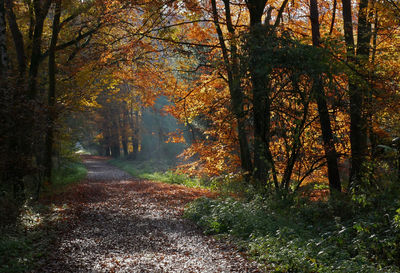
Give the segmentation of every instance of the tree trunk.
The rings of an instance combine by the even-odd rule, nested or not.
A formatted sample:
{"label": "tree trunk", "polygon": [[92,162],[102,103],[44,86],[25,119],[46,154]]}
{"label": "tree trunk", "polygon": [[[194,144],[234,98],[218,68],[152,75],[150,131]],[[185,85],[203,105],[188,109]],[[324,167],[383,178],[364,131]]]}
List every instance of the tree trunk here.
{"label": "tree trunk", "polygon": [[6,100],[6,120],[14,119],[14,124],[8,128],[9,132],[5,146],[5,151],[8,155],[5,161],[3,177],[6,182],[12,184],[14,198],[20,206],[25,201],[25,187],[23,177],[29,172],[31,155],[30,145],[32,132],[30,129],[32,118],[31,110],[27,105],[24,96],[24,80],[26,69],[26,59],[24,43],[22,34],[18,26],[13,9],[13,0],[4,0],[5,10],[10,31],[12,35],[14,46],[16,51],[18,66],[18,78],[13,87],[8,86],[8,90],[4,89],[4,95],[1,99]]}
{"label": "tree trunk", "polygon": [[362,182],[362,180],[367,172],[367,169],[363,166],[366,161],[368,153],[368,133],[370,130],[368,120],[369,113],[368,112],[368,100],[371,95],[370,84],[370,56],[372,32],[369,14],[369,10],[368,6],[369,0],[360,0],[359,6],[357,38],[356,57],[357,65],[356,69],[361,72],[364,76],[361,80],[362,82],[357,84],[357,93],[360,99],[354,112],[357,115],[356,119],[359,120],[358,126],[360,133],[360,138],[359,142],[360,148],[359,154],[362,162],[358,161],[361,169],[357,172],[357,168],[353,173],[354,181]]}
{"label": "tree trunk", "polygon": [[303,110],[303,115],[301,119],[298,123],[296,120],[296,126],[294,132],[293,141],[291,149],[291,153],[288,159],[281,183],[281,189],[284,189],[285,192],[289,192],[289,190],[290,182],[294,167],[299,155],[300,150],[301,146],[301,140],[300,138],[306,122],[307,120],[309,105],[310,99],[308,98],[305,100],[303,100],[304,109]]}
{"label": "tree trunk", "polygon": [[41,50],[42,38],[44,23],[46,17],[52,0],[47,0],[42,4],[43,1],[39,0],[33,0],[33,3],[35,11],[35,25],[32,43],[31,62],[30,61],[29,76],[28,91],[28,95],[30,99],[36,99],[37,93],[37,78],[39,70],[40,63],[41,57]]}
{"label": "tree trunk", "polygon": [[[354,75],[350,75],[349,78],[350,115],[350,132],[351,154],[351,160],[350,179],[349,186],[354,189],[361,184],[363,178],[365,158],[367,150],[367,125],[364,113],[364,103],[365,93],[360,80],[355,79]],[[367,12],[368,0],[361,0],[359,5],[357,57],[356,55],[353,31],[351,4],[351,0],[342,0],[344,29],[347,52],[347,61],[354,66],[362,60],[367,61],[369,54],[369,42]],[[356,67],[356,69],[363,68],[361,63],[361,67]]]}
{"label": "tree trunk", "polygon": [[250,15],[250,28],[249,51],[250,58],[249,67],[252,85],[254,133],[254,176],[258,187],[264,187],[265,183],[268,178],[268,173],[272,164],[268,155],[269,153],[270,131],[270,102],[267,77],[268,75],[267,65],[263,62],[262,58],[265,54],[265,50],[262,46],[264,38],[266,34],[261,20],[266,2],[265,0],[248,0],[247,5]]}
{"label": "tree trunk", "polygon": [[6,179],[7,171],[7,161],[9,160],[7,155],[8,151],[9,145],[8,141],[11,136],[10,133],[10,124],[6,122],[9,120],[10,112],[10,105],[12,105],[10,98],[10,93],[8,89],[8,67],[7,44],[6,22],[5,18],[6,14],[4,0],[0,0],[0,121],[2,125],[0,129],[0,133],[2,140],[0,143],[0,183],[7,183]]}
{"label": "tree trunk", "polygon": [[104,121],[102,131],[103,135],[104,147],[104,152],[105,156],[111,156],[111,148],[110,150],[111,144],[110,129],[108,123]]}
{"label": "tree trunk", "polygon": [[110,112],[110,117],[108,117],[112,120],[111,123],[110,133],[111,139],[111,156],[115,158],[121,157],[120,156],[120,147],[119,120],[119,111],[116,109],[112,109]]}
{"label": "tree trunk", "polygon": [[[319,117],[321,128],[324,145],[324,149],[327,161],[329,185],[331,193],[335,191],[340,192],[341,190],[341,184],[338,166],[338,161],[336,149],[334,144],[333,133],[331,128],[331,124],[327,105],[325,93],[323,87],[322,79],[320,75],[316,75],[314,80],[312,89],[315,96],[318,108]],[[318,4],[317,0],[310,0],[310,15],[312,30],[312,39],[314,47],[319,47],[320,45],[319,15],[318,8]]]}
{"label": "tree trunk", "polygon": [[[236,38],[235,40],[233,35],[235,35],[230,16],[227,16],[228,28],[231,34],[230,45],[232,62],[231,63],[231,70],[232,72],[231,83],[229,87],[231,99],[231,105],[233,109],[233,112],[237,120],[237,127],[240,152],[241,165],[246,174],[246,177],[248,177],[252,174],[253,170],[253,166],[248,141],[248,134],[246,128],[246,121],[245,123],[246,116],[243,105],[243,92],[241,86],[239,59],[237,52]],[[229,7],[229,1],[225,0],[225,5]],[[226,14],[230,14],[230,10],[228,9]]]}
{"label": "tree trunk", "polygon": [[22,79],[26,70],[26,61],[25,48],[22,34],[18,26],[16,19],[16,17],[13,11],[13,1],[11,0],[5,0],[5,4],[7,16],[8,21],[10,30],[13,38],[14,46],[16,50],[18,64],[19,76]]}
{"label": "tree trunk", "polygon": [[355,56],[355,45],[354,41],[353,30],[352,13],[351,0],[342,0],[342,11],[343,17],[344,31],[344,35],[346,46],[347,59],[350,61],[353,61]]}
{"label": "tree trunk", "polygon": [[124,156],[127,157],[129,153],[128,148],[128,110],[125,103],[124,102],[122,112],[123,110],[122,117],[121,135],[121,139]]}
{"label": "tree trunk", "polygon": [[48,101],[48,120],[46,136],[46,140],[45,163],[45,179],[51,184],[52,171],[53,167],[52,160],[53,153],[54,131],[54,123],[56,118],[55,115],[56,115],[54,107],[55,106],[56,88],[56,62],[55,49],[57,44],[60,26],[61,8],[61,0],[57,0],[55,8],[55,13],[53,21],[52,31],[52,35],[49,50],[49,59],[48,68],[49,78]]}
{"label": "tree trunk", "polygon": [[4,0],[0,0],[0,79],[1,89],[6,83],[6,77],[8,68],[7,47],[6,23],[5,18],[5,5]]}
{"label": "tree trunk", "polygon": [[245,117],[243,106],[243,92],[241,88],[240,72],[235,35],[235,31],[231,19],[230,4],[228,0],[224,0],[225,8],[225,17],[228,30],[230,34],[229,45],[230,43],[230,51],[226,48],[225,41],[219,22],[218,14],[215,0],[211,0],[213,12],[213,18],[223,55],[225,68],[228,75],[228,83],[231,99],[231,103],[232,111],[235,116],[237,123],[237,128],[240,154],[241,166],[246,174],[245,177],[249,178],[253,171],[253,168],[247,134],[246,130]]}
{"label": "tree trunk", "polygon": [[130,107],[129,114],[129,122],[132,134],[131,135],[131,140],[132,148],[133,150],[131,156],[130,154],[130,158],[135,159],[137,158],[138,152],[139,141],[138,140],[138,122],[139,118],[138,115],[138,111],[134,111],[133,108],[132,104]]}
{"label": "tree trunk", "polygon": [[111,155],[110,147],[106,144],[104,150],[104,154],[106,157],[110,157]]}

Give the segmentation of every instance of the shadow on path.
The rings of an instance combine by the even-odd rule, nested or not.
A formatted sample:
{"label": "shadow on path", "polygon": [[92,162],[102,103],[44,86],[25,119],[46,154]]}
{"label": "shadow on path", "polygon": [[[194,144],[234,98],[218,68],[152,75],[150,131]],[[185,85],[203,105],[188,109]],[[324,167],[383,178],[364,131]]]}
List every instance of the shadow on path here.
{"label": "shadow on path", "polygon": [[74,204],[72,210],[75,215],[76,219],[69,230],[63,233],[50,258],[41,272],[260,272],[255,264],[244,259],[236,249],[231,246],[215,241],[212,237],[202,235],[201,231],[191,223],[181,218],[184,205],[189,201],[204,194],[204,190],[186,188],[182,186],[162,184],[133,178],[126,173],[108,164],[103,160],[88,158],[85,162],[88,169],[88,178],[78,187],[82,198],[80,203]]}

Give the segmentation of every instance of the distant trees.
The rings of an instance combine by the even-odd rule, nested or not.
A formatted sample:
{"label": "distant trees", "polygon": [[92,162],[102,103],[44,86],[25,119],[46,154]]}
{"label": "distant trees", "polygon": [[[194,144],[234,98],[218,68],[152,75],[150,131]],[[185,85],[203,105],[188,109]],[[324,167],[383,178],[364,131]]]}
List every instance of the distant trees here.
{"label": "distant trees", "polygon": [[170,134],[179,128],[174,118],[164,112],[163,108],[168,104],[165,98],[159,98],[150,105],[146,105],[138,96],[134,87],[126,83],[117,86],[111,91],[105,87],[102,92],[98,95],[96,100],[97,106],[93,108],[93,112],[91,116],[95,124],[94,128],[98,145],[98,154],[117,158],[123,156],[131,160],[142,159],[169,160],[170,163],[175,161],[176,155],[182,151],[182,145],[178,145],[172,142],[168,143]]}
{"label": "distant trees", "polygon": [[[122,147],[124,157],[130,155],[128,154],[137,155],[138,145],[135,143],[139,143],[138,135],[133,133],[138,131],[137,117],[138,113],[135,114],[133,109],[129,109],[126,101],[121,101],[123,100],[115,98],[110,98],[106,91],[98,97],[97,101],[101,107],[96,111],[99,117],[95,117],[99,128],[101,148],[100,154],[117,158],[121,156],[121,149]],[[120,92],[124,89],[129,89],[125,84]],[[129,112],[132,112],[131,116]]]}

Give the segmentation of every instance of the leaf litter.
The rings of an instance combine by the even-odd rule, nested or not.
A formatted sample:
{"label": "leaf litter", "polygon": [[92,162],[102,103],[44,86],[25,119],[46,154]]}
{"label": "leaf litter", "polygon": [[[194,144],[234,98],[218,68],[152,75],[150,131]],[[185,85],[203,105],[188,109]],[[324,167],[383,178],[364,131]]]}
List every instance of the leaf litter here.
{"label": "leaf litter", "polygon": [[173,185],[134,178],[128,174],[106,163],[105,159],[97,158],[86,158],[85,163],[88,169],[87,179],[62,196],[58,198],[58,202],[68,202],[68,208],[66,213],[69,221],[61,233],[49,256],[43,262],[39,272],[205,272],[262,272],[258,267],[257,263],[249,261],[232,245],[228,243],[203,234],[199,228],[189,221],[182,218],[184,206],[189,202],[201,196],[214,196],[209,191],[202,189],[187,188],[180,185]]}

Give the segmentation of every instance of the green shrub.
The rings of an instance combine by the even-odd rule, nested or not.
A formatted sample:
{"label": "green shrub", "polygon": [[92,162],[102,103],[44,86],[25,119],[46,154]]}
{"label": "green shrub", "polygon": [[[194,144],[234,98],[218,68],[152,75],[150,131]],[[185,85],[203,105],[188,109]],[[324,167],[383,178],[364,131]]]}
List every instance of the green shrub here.
{"label": "green shrub", "polygon": [[87,170],[83,164],[78,162],[74,162],[66,165],[58,169],[54,170],[52,180],[53,178],[53,184],[61,186],[64,186],[69,184],[78,182],[84,178],[85,178],[87,174]]}
{"label": "green shrub", "polygon": [[77,183],[85,178],[87,174],[87,169],[82,163],[78,162],[70,162],[53,170],[52,177],[52,182],[50,185],[46,185],[43,189],[43,195],[50,195],[63,192],[67,187],[73,184]]}
{"label": "green shrub", "polygon": [[[207,234],[225,234],[231,236],[242,246],[246,249],[252,258],[263,264],[268,271],[275,272],[400,272],[400,211],[383,208],[374,211],[358,209],[356,205],[350,205],[348,198],[344,198],[328,202],[299,202],[295,200],[290,202],[272,196],[264,197],[256,195],[252,200],[236,200],[232,198],[225,198],[216,200],[205,198],[197,199],[186,208],[184,216],[200,225]],[[338,211],[347,207],[350,212]]]}

